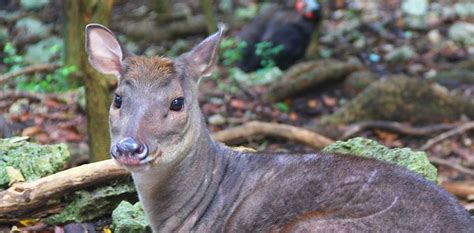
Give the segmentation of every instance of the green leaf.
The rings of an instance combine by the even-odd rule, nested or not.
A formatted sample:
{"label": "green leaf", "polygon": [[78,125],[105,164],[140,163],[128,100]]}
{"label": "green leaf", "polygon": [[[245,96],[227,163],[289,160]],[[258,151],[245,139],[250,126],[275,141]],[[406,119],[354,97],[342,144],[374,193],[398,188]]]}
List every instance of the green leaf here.
{"label": "green leaf", "polygon": [[289,110],[289,106],[285,103],[283,102],[279,102],[275,104],[275,107],[280,111],[284,113],[288,113],[290,109]]}

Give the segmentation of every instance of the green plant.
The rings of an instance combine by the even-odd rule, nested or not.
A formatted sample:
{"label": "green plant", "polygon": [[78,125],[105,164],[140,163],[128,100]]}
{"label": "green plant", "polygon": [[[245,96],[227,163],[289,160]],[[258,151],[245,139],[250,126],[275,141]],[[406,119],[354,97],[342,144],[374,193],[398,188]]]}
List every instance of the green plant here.
{"label": "green plant", "polygon": [[57,92],[69,90],[71,88],[68,82],[68,78],[71,73],[78,71],[78,67],[72,65],[70,66],[64,66],[57,69],[52,73],[46,74],[40,74],[36,75],[31,78],[25,78],[27,77],[20,78],[16,88],[20,90],[25,90],[39,92]]}
{"label": "green plant", "polygon": [[256,44],[255,45],[255,54],[260,57],[262,69],[265,69],[273,67],[276,65],[274,59],[274,57],[280,53],[284,48],[284,46],[282,45],[273,46],[272,42],[263,41]]}
{"label": "green plant", "polygon": [[234,38],[225,38],[227,39],[223,39],[220,45],[220,49],[221,53],[220,55],[222,62],[223,66],[231,66],[242,59],[242,51],[247,47],[247,43],[244,41],[238,41]]}
{"label": "green plant", "polygon": [[17,54],[17,50],[13,45],[11,42],[7,42],[4,46],[3,50],[4,54],[3,63],[9,65],[9,69],[8,72],[10,72],[18,70],[20,68],[21,68],[23,61],[24,60],[23,57]]}
{"label": "green plant", "polygon": [[[17,82],[15,88],[19,90],[23,90],[39,92],[50,92],[63,91],[67,90],[71,88],[67,80],[69,75],[74,72],[78,71],[78,68],[75,66],[62,66],[51,73],[45,74],[36,74],[31,77],[21,76],[16,78]],[[4,55],[3,62],[9,66],[7,73],[8,72],[13,72],[20,69],[25,65],[25,61],[22,55],[19,55],[16,49],[11,42],[7,42],[3,49]],[[53,53],[59,53],[61,48],[60,46],[54,45],[48,49]]]}

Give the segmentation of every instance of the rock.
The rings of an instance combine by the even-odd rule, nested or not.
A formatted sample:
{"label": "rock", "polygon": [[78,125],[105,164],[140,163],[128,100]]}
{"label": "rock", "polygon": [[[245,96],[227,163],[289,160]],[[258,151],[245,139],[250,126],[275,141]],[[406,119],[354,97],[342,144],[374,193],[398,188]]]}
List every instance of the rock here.
{"label": "rock", "polygon": [[333,114],[323,117],[320,122],[322,126],[327,126],[352,123],[357,121],[380,120],[407,122],[414,124],[420,124],[424,125],[458,120],[464,115],[470,118],[474,118],[474,100],[466,98],[460,95],[452,94],[445,88],[435,83],[422,79],[410,78],[403,76],[395,76],[385,80],[381,80],[373,83],[357,96]]}
{"label": "rock", "polygon": [[210,116],[208,119],[209,124],[214,125],[221,125],[225,124],[226,120],[222,115],[218,114],[213,114],[215,115]]}
{"label": "rock", "polygon": [[440,72],[435,75],[432,79],[444,86],[451,88],[455,88],[460,86],[461,85],[467,85],[474,86],[474,70],[458,68],[450,70]]}
{"label": "rock", "polygon": [[450,39],[468,46],[474,46],[474,24],[469,23],[465,22],[458,22],[454,24],[449,28],[448,35]]}
{"label": "rock", "polygon": [[400,63],[408,60],[416,56],[417,55],[413,48],[409,46],[405,45],[404,45],[389,52],[389,53],[384,56],[385,60],[386,60],[391,63]]}
{"label": "rock", "polygon": [[26,17],[21,19],[17,21],[14,27],[14,31],[15,30],[17,34],[16,36],[16,40],[21,41],[32,41],[34,37],[35,38],[43,38],[47,37],[50,33],[51,27],[46,25],[42,22],[39,20],[35,18],[30,16],[31,17]]}
{"label": "rock", "polygon": [[364,90],[365,88],[378,79],[377,75],[369,71],[363,70],[365,71],[358,71],[354,72],[351,74],[344,80],[343,87],[344,92],[350,95],[350,96],[354,96],[358,94]]}
{"label": "rock", "polygon": [[66,199],[72,200],[60,213],[50,216],[44,220],[45,222],[51,225],[65,224],[71,222],[76,222],[76,223],[89,221],[110,213],[114,209],[116,208],[121,200],[136,200],[136,191],[132,182],[128,180],[122,180],[120,181],[112,182],[112,184],[108,183],[109,185],[96,188],[90,191],[82,190],[74,192],[72,195],[67,197]]}
{"label": "rock", "polygon": [[407,168],[407,169],[416,173],[433,182],[437,183],[437,170],[429,161],[426,153],[421,151],[415,152],[408,148],[397,148],[391,149],[379,144],[373,140],[357,137],[359,138],[354,138],[347,141],[338,141],[324,148],[323,151],[325,152],[349,154],[371,158],[392,163]]}
{"label": "rock", "polygon": [[407,14],[417,16],[422,16],[426,14],[428,10],[428,0],[404,0],[402,4],[402,11]]}
{"label": "rock", "polygon": [[117,233],[134,233],[151,232],[151,229],[147,221],[143,210],[140,202],[137,202],[133,205],[126,201],[122,201],[118,206],[112,213],[112,229]]}
{"label": "rock", "polygon": [[474,3],[470,2],[459,2],[454,4],[454,10],[457,15],[461,17],[470,17],[474,16]]}
{"label": "rock", "polygon": [[26,10],[36,10],[41,8],[49,4],[50,0],[20,0],[20,4],[21,8],[25,9]]}
{"label": "rock", "polygon": [[439,30],[435,29],[428,31],[428,38],[430,42],[434,45],[438,45],[441,42],[442,36]]}
{"label": "rock", "polygon": [[20,172],[27,181],[33,181],[45,176],[53,174],[63,169],[69,158],[69,153],[65,144],[47,145],[40,145],[26,141],[27,137],[11,137],[13,138],[0,139],[0,189],[4,188],[8,185],[9,181],[7,170],[7,167],[12,167]]}
{"label": "rock", "polygon": [[26,47],[26,53],[24,57],[25,61],[30,64],[42,64],[51,62],[57,57],[62,55],[63,47],[64,49],[64,44],[63,40],[55,36],[51,36],[35,44]]}

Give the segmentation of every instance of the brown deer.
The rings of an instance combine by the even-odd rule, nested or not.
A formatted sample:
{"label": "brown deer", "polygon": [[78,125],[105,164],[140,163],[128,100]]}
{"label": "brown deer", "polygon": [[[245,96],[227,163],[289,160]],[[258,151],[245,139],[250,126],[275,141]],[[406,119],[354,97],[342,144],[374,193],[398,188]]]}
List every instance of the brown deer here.
{"label": "brown deer", "polygon": [[474,232],[474,224],[467,212],[451,195],[434,184],[403,168],[375,160],[352,156],[320,153],[309,154],[265,153],[237,152],[213,140],[206,127],[205,121],[198,105],[198,91],[196,80],[201,77],[210,75],[217,58],[217,50],[223,32],[222,28],[188,52],[175,59],[160,57],[127,56],[123,48],[109,29],[96,23],[86,26],[86,48],[91,66],[105,74],[114,74],[119,80],[110,112],[111,156],[130,171],[147,217],[154,232],[340,232]]}

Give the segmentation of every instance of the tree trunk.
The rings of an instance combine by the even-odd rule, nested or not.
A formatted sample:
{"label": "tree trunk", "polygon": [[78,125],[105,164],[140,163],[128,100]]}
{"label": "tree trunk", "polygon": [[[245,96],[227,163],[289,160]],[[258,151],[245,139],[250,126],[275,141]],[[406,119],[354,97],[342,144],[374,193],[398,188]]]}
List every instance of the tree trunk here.
{"label": "tree trunk", "polygon": [[212,0],[200,0],[201,5],[205,19],[208,34],[211,34],[217,31],[216,21],[213,10]]}
{"label": "tree trunk", "polygon": [[88,125],[88,131],[91,161],[97,161],[107,159],[110,145],[110,140],[108,128],[108,109],[110,102],[108,77],[101,75],[92,68],[88,63],[87,57],[84,47],[84,32],[85,26],[89,23],[98,23],[106,25],[108,24],[111,9],[113,4],[113,0],[105,0],[101,1],[91,0],[65,0],[66,30],[66,64],[76,65],[83,72],[82,79],[86,89],[86,106]]}

